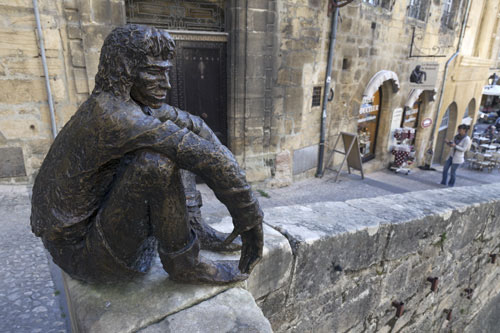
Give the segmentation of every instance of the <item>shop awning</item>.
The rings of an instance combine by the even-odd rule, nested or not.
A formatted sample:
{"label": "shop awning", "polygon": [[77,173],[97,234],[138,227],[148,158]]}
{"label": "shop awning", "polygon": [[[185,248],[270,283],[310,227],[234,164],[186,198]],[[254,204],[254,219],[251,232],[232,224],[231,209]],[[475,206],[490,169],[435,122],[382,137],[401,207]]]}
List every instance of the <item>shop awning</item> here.
{"label": "shop awning", "polygon": [[393,91],[396,92],[398,91],[400,87],[399,80],[396,73],[388,70],[383,70],[376,73],[371,79],[365,89],[363,96],[372,97],[375,93],[385,81],[391,80],[393,85]]}
{"label": "shop awning", "polygon": [[500,96],[500,85],[486,85],[488,86],[484,86],[482,95]]}
{"label": "shop awning", "polygon": [[[421,89],[411,89],[408,98],[405,104],[405,108],[406,107],[412,108],[414,104],[422,93],[425,91]],[[431,92],[431,95],[429,95],[429,99],[430,101],[434,101],[435,100],[435,96],[437,92],[436,88],[432,90],[428,90]]]}

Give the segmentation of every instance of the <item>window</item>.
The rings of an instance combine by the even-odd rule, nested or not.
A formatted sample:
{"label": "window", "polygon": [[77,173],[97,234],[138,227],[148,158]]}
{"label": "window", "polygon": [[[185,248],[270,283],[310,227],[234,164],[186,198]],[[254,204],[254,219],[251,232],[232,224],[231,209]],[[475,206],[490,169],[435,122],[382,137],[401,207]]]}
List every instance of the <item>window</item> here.
{"label": "window", "polygon": [[428,5],[428,0],[409,0],[408,12],[408,16],[419,20],[424,21],[426,20],[427,9]]}
{"label": "window", "polygon": [[448,108],[445,113],[442,119],[441,124],[439,128],[439,131],[441,131],[447,128],[449,123],[450,113],[450,108]]}
{"label": "window", "polygon": [[443,0],[442,15],[441,20],[442,26],[443,26],[450,29],[454,29],[455,27],[455,19],[457,15],[460,4],[460,0]]}
{"label": "window", "polygon": [[390,0],[363,0],[363,2],[370,4],[374,6],[379,6],[386,9],[390,9],[392,8],[392,4],[390,4],[394,1]]}
{"label": "window", "polygon": [[312,103],[312,107],[319,106],[321,105],[321,95],[322,87],[313,87]]}

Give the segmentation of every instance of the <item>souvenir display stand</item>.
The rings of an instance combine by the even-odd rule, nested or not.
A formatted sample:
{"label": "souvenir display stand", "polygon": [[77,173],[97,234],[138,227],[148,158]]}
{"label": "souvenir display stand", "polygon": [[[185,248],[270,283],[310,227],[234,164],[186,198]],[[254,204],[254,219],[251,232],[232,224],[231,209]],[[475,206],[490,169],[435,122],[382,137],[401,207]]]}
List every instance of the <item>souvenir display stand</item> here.
{"label": "souvenir display stand", "polygon": [[415,128],[397,128],[394,132],[394,137],[397,143],[392,147],[391,151],[394,156],[394,160],[390,166],[390,170],[391,170],[397,173],[403,173],[407,175],[412,171],[408,167],[412,164],[414,160],[415,154],[414,148],[409,143],[414,139],[415,135]]}

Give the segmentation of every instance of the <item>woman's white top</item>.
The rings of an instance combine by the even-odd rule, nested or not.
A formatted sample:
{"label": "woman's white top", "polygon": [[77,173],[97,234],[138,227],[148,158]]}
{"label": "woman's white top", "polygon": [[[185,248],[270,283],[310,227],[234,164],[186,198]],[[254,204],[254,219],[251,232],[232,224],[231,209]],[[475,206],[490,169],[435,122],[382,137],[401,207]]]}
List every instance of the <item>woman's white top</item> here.
{"label": "woman's white top", "polygon": [[451,157],[453,158],[452,163],[455,164],[462,164],[464,161],[464,156],[465,152],[469,149],[471,144],[471,140],[469,136],[466,135],[455,147],[451,147],[447,159]]}

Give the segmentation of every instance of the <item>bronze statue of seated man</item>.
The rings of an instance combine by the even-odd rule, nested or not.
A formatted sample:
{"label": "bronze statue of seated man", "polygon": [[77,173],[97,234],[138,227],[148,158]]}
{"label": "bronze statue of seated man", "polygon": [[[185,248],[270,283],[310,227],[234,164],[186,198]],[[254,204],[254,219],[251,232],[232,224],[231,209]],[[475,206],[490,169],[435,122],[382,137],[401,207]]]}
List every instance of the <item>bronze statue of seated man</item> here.
{"label": "bronze statue of seated man", "polygon": [[[56,263],[73,278],[89,282],[113,282],[132,278],[148,271],[157,250],[164,268],[172,279],[185,282],[223,284],[245,279],[262,256],[263,238],[262,226],[263,214],[259,205],[232,153],[216,139],[212,132],[201,119],[163,103],[170,85],[169,76],[176,44],[166,31],[134,24],[113,29],[103,44],[94,90],[56,137],[41,167],[33,188],[31,223],[33,232],[40,237]],[[189,223],[184,189],[179,169],[186,169],[201,177],[230,212],[235,229],[224,245],[231,243],[237,235],[241,235],[242,249],[239,263],[231,261],[214,262],[200,256],[199,240]]]}

